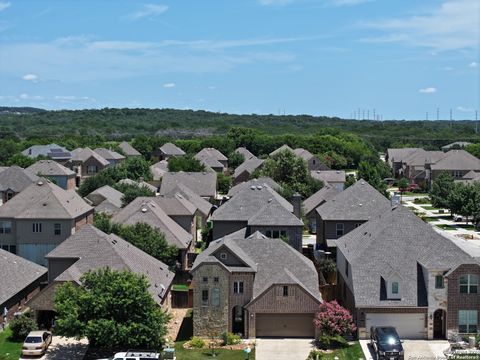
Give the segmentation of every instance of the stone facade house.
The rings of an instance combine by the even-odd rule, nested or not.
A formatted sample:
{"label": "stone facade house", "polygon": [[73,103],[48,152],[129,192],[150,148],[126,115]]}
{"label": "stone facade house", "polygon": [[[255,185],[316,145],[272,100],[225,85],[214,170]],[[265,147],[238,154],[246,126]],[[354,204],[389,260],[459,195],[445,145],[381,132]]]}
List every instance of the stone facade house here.
{"label": "stone facade house", "polygon": [[151,155],[154,158],[159,160],[157,161],[167,160],[171,157],[180,156],[185,156],[186,154],[183,150],[174,144],[172,143],[165,143],[165,144],[158,148],[153,151]]}
{"label": "stone facade house", "polygon": [[319,180],[336,188],[339,192],[344,190],[345,186],[346,178],[346,174],[344,170],[318,170],[309,172],[314,179]]}
{"label": "stone facade house", "polygon": [[31,262],[7,251],[0,249],[0,283],[0,324],[2,324],[4,319],[4,309],[7,309],[7,319],[10,320],[14,313],[18,311],[20,307],[24,307],[27,301],[39,292],[42,285],[47,279],[47,269],[44,267]]}
{"label": "stone facade house", "polygon": [[323,188],[319,190],[308,198],[303,201],[303,213],[308,222],[308,226],[310,233],[315,234],[317,230],[317,226],[316,221],[317,219],[315,210],[320,206],[334,197],[341,191],[334,187],[329,184],[325,184]]}
{"label": "stone facade house", "polygon": [[68,162],[67,166],[77,174],[76,181],[76,185],[79,186],[81,182],[81,180],[96,174],[110,165],[110,162],[89,148],[78,148],[73,151],[71,159]]}
{"label": "stone facade house", "polygon": [[64,166],[59,163],[52,160],[40,160],[25,169],[25,170],[35,175],[42,176],[54,181],[58,186],[65,190],[70,190],[75,189],[75,183],[76,173]]}
{"label": "stone facade house", "polygon": [[28,306],[34,311],[38,324],[50,324],[55,315],[54,308],[54,300],[56,288],[66,282],[71,282],[75,285],[80,285],[80,279],[87,271],[108,268],[118,271],[128,270],[145,276],[150,285],[149,291],[156,303],[165,311],[170,310],[170,291],[172,282],[175,274],[169,270],[167,265],[151,256],[114,234],[107,234],[91,225],[86,225],[45,256],[48,263],[48,285],[28,302]]}
{"label": "stone facade house", "polygon": [[431,226],[420,219],[408,209],[400,205],[383,213],[342,237],[337,242],[338,299],[352,312],[358,327],[358,337],[369,339],[371,326],[393,325],[403,339],[445,339],[455,333],[477,333],[480,324],[478,314],[480,307],[479,285],[480,277],[480,257],[476,258],[464,251],[450,240],[437,233]]}
{"label": "stone facade house", "polygon": [[10,167],[4,168],[0,173],[0,205],[5,203],[24,190],[31,185],[35,183],[40,180],[37,175],[18,166],[15,165]]}
{"label": "stone facade house", "polygon": [[201,197],[207,200],[213,200],[217,194],[216,190],[217,186],[217,174],[214,172],[169,172],[164,174],[160,189],[160,195],[170,194],[176,188],[181,184],[182,185]]}
{"label": "stone facade house", "polygon": [[206,250],[198,255],[192,268],[193,304],[193,327],[194,335],[203,337],[218,336],[224,332],[238,333],[247,338],[264,337],[315,337],[315,330],[313,324],[314,314],[322,301],[318,285],[318,275],[312,262],[283,242],[268,238],[257,231],[245,239],[245,229],[212,242]]}
{"label": "stone facade house", "polygon": [[376,217],[386,211],[390,210],[391,206],[390,201],[364,180],[359,180],[353,185],[338,194],[331,199],[327,201],[316,209],[317,216],[316,223],[316,237],[317,247],[322,250],[335,251],[337,240],[362,224]]}
{"label": "stone facade house", "polygon": [[1,248],[17,254],[26,259],[41,265],[45,264],[45,255],[86,224],[93,222],[93,215],[94,209],[90,206],[75,192],[71,190],[65,190],[46,180],[42,180],[28,187],[0,208],[0,244]]}
{"label": "stone facade house", "polygon": [[267,186],[258,185],[247,188],[234,195],[232,198],[222,205],[214,212],[211,218],[213,225],[213,239],[218,239],[224,236],[235,232],[243,228],[247,228],[247,235],[258,231],[271,238],[281,238],[288,239],[288,243],[294,248],[301,252],[302,246],[302,241],[303,223],[300,218],[300,201],[295,216],[294,211],[294,207],[274,190]]}
{"label": "stone facade house", "polygon": [[143,155],[135,149],[131,144],[125,141],[122,141],[118,146],[119,148],[127,158],[132,157],[140,157]]}

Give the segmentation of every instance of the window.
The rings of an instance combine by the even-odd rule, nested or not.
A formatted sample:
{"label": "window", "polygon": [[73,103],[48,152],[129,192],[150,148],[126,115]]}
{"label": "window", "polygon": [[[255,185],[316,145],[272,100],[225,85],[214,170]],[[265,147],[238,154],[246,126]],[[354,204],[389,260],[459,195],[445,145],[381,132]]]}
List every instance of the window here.
{"label": "window", "polygon": [[270,230],[266,230],[266,236],[270,238],[272,238],[272,231]]}
{"label": "window", "polygon": [[478,311],[476,310],[459,310],[459,333],[465,334],[466,333],[477,333],[478,328],[477,323],[478,325]]}
{"label": "window", "polygon": [[286,231],[285,230],[281,230],[280,233],[280,237],[281,237],[285,238],[287,235]]}
{"label": "window", "polygon": [[467,294],[476,294],[478,291],[478,276],[471,274],[466,274],[468,275],[464,275],[460,276],[460,293]]}
{"label": "window", "polygon": [[435,276],[435,288],[438,289],[443,289],[444,287],[444,279],[442,275],[439,275]]}
{"label": "window", "polygon": [[204,289],[203,291],[202,289],[202,305],[208,305],[209,293],[208,289]]}
{"label": "window", "polygon": [[9,251],[14,254],[18,253],[16,251],[16,245],[10,245],[10,247]]}
{"label": "window", "polygon": [[220,252],[220,259],[225,260],[227,259],[227,253],[222,252],[221,254]]}
{"label": "window", "polygon": [[11,222],[9,221],[1,221],[0,224],[0,234],[10,234],[11,232]]}
{"label": "window", "polygon": [[7,192],[6,195],[6,201],[8,201],[12,199],[14,195],[14,193],[12,192]]}
{"label": "window", "polygon": [[89,165],[87,168],[87,174],[96,174],[97,172],[97,166],[95,165]]}
{"label": "window", "polygon": [[9,245],[3,245],[1,246],[2,250],[9,251]]}
{"label": "window", "polygon": [[54,235],[61,235],[61,224],[59,223],[54,223]]}
{"label": "window", "polygon": [[339,237],[343,236],[344,234],[344,224],[342,223],[337,223],[336,226],[336,236]]}
{"label": "window", "polygon": [[244,285],[243,281],[235,281],[234,284],[234,293],[237,294],[243,294],[244,290]]}
{"label": "window", "polygon": [[453,177],[456,178],[461,178],[462,176],[462,172],[460,171],[455,170],[454,172],[453,170]]}
{"label": "window", "polygon": [[391,290],[392,294],[393,294],[397,295],[399,292],[399,283],[397,282],[392,282],[391,286]]}
{"label": "window", "polygon": [[218,283],[219,281],[219,277],[214,277],[214,283]]}
{"label": "window", "polygon": [[206,283],[208,282],[208,277],[203,277],[202,280],[205,284]]}
{"label": "window", "polygon": [[41,233],[42,231],[42,223],[32,223],[32,232],[35,233]]}
{"label": "window", "polygon": [[211,305],[214,306],[219,306],[220,304],[220,293],[219,288],[214,288],[212,289],[211,300]]}
{"label": "window", "polygon": [[288,286],[283,286],[283,296],[286,297],[288,296]]}
{"label": "window", "polygon": [[274,235],[271,237],[275,238],[279,238],[280,237],[279,232],[278,230],[273,230],[272,234]]}

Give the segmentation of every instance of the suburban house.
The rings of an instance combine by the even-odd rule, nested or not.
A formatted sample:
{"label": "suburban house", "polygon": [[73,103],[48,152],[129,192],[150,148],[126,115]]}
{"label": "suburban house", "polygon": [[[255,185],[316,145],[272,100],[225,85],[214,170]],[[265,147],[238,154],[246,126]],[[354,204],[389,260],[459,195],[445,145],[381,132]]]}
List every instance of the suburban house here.
{"label": "suburban house", "polygon": [[251,176],[254,171],[261,169],[263,164],[264,160],[256,158],[257,157],[253,157],[246,160],[241,164],[234,170],[233,179],[233,183],[234,185],[250,180]]}
{"label": "suburban house", "polygon": [[110,215],[113,215],[120,211],[122,207],[122,199],[124,194],[108,185],[104,185],[87,195],[84,199],[87,203],[95,208],[95,213],[106,213]]}
{"label": "suburban house", "polygon": [[407,208],[400,205],[383,213],[337,240],[337,265],[338,279],[337,290],[341,303],[351,311],[357,324],[359,339],[369,339],[371,326],[394,326],[402,339],[445,339],[455,333],[462,334],[476,334],[480,327],[479,317],[480,307],[479,285],[480,277],[480,257],[475,258],[462,250],[450,240],[441,235]]}
{"label": "suburban house", "polygon": [[47,269],[44,267],[31,262],[7,251],[0,249],[0,272],[2,275],[0,278],[0,325],[4,320],[4,309],[7,309],[7,318],[11,319],[14,313],[18,311],[19,307],[24,307],[26,301],[40,291],[41,284],[47,280]]}
{"label": "suburban house", "polygon": [[22,257],[41,265],[45,264],[44,256],[87,223],[92,223],[94,209],[90,206],[73,190],[65,190],[46,180],[42,179],[28,187],[0,208],[0,245],[3,250],[7,248],[11,253],[16,253]]}
{"label": "suburban house", "polygon": [[188,188],[196,194],[207,200],[213,199],[216,195],[217,179],[217,174],[214,172],[179,172],[169,172],[164,174],[160,189],[160,195],[170,194],[179,184],[181,184]]}
{"label": "suburban house", "polygon": [[243,155],[245,160],[247,160],[256,156],[247,149],[248,148],[242,147],[237,147],[239,148],[235,149],[235,153]]}
{"label": "suburban house", "polygon": [[293,149],[287,145],[285,144],[270,153],[269,156],[272,157],[286,150],[292,152],[293,154]]}
{"label": "suburban house", "polygon": [[308,170],[312,171],[319,170],[330,170],[330,168],[321,162],[317,157],[307,150],[302,148],[297,148],[293,150],[294,154],[303,159],[304,159],[308,166]]}
{"label": "suburban house", "polygon": [[109,165],[116,165],[120,163],[125,160],[125,156],[117,152],[110,149],[102,148],[97,148],[93,151],[95,152],[105,159],[111,164]]}
{"label": "suburban house", "polygon": [[303,223],[300,217],[301,206],[299,198],[296,208],[274,190],[265,185],[252,186],[238,193],[216,210],[211,217],[213,224],[213,239],[218,239],[224,236],[235,232],[246,227],[248,235],[258,231],[270,238],[283,239],[287,241],[292,247],[299,251],[302,251],[302,241]]}
{"label": "suburban house", "polygon": [[228,158],[215,148],[204,148],[198,152],[198,153],[193,157],[208,168],[210,168],[217,172],[224,172],[228,167]]}
{"label": "suburban house", "polygon": [[385,157],[385,161],[389,164],[393,171],[395,177],[401,177],[403,173],[403,168],[402,170],[404,159],[411,154],[422,149],[416,148],[388,148]]}
{"label": "suburban house", "polygon": [[434,164],[446,156],[448,155],[441,151],[426,151],[422,149],[418,149],[407,156],[403,159],[402,164],[402,176],[407,178],[412,183],[418,184],[420,185],[424,184],[426,185],[430,179],[430,172],[427,168],[432,164]]}
{"label": "suburban house", "polygon": [[153,151],[151,155],[154,158],[158,159],[158,161],[164,160],[168,160],[170,157],[181,156],[185,156],[186,154],[182,149],[175,145],[171,143],[165,143],[165,144],[158,148]]}
{"label": "suburban house", "polygon": [[125,140],[118,145],[119,148],[127,158],[134,157],[141,157],[142,155],[141,153],[137,151],[134,147],[127,142]]}
{"label": "suburban house", "polygon": [[150,182],[151,184],[157,188],[160,186],[163,175],[169,171],[168,168],[168,164],[167,160],[162,160],[150,166],[150,170],[152,174],[153,178]]}
{"label": "suburban house", "polygon": [[390,210],[391,206],[390,201],[364,180],[359,180],[354,184],[327,201],[316,209],[317,216],[316,225],[316,237],[317,247],[323,250],[333,251],[337,245],[337,240],[362,224],[372,219],[377,217],[384,212]]}
{"label": "suburban house", "polygon": [[138,187],[142,187],[146,188],[156,194],[157,192],[157,187],[146,182],[141,179],[138,181],[133,180],[126,178],[128,179],[122,179],[118,181],[118,184],[133,185]]}
{"label": "suburban house", "polygon": [[346,178],[346,174],[344,170],[317,170],[310,172],[311,176],[315,179],[323,181],[325,184],[329,184],[334,187],[339,191],[343,191],[345,187]]}
{"label": "suburban house", "polygon": [[480,182],[480,172],[471,171],[466,174],[460,179],[456,179],[455,182],[461,182],[465,184],[472,184],[476,182]]}
{"label": "suburban house", "polygon": [[72,170],[77,174],[76,181],[76,185],[79,186],[82,179],[95,175],[99,172],[104,169],[110,165],[109,161],[105,159],[94,151],[87,147],[88,148],[78,148],[73,150],[71,158],[68,163],[68,167]]}
{"label": "suburban house", "polygon": [[28,306],[32,309],[39,324],[50,324],[55,317],[54,306],[55,291],[58,286],[66,282],[71,282],[76,285],[80,285],[80,279],[87,271],[107,268],[118,271],[129,270],[137,274],[144,275],[150,285],[149,291],[156,303],[165,311],[170,310],[170,291],[172,282],[175,274],[169,270],[167,265],[151,256],[114,234],[107,234],[91,225],[86,225],[67,239],[60,245],[46,256],[48,264],[48,285],[28,302]]}
{"label": "suburban house", "polygon": [[47,145],[34,145],[22,151],[22,154],[31,158],[36,158],[39,156],[47,157],[51,159],[60,163],[64,164],[70,159],[72,155],[67,149],[56,144],[49,144]]}
{"label": "suburban house", "polygon": [[59,163],[55,161],[51,160],[40,160],[25,169],[25,170],[35,175],[42,176],[47,178],[52,181],[64,190],[68,190],[75,189],[75,183],[76,173]]}
{"label": "suburban house", "polygon": [[235,233],[212,242],[207,249],[198,255],[192,268],[193,282],[193,331],[195,336],[217,336],[225,332],[236,333],[248,338],[261,337],[315,337],[313,321],[314,315],[322,301],[318,285],[318,275],[312,262],[300,253],[278,239],[271,239],[256,231],[245,239],[245,228]]}
{"label": "suburban house", "polygon": [[232,187],[229,191],[228,196],[231,197],[245,189],[251,188],[253,186],[261,186],[266,185],[270,187],[272,189],[278,192],[282,188],[279,184],[269,177],[258,177],[260,178],[250,180],[242,183],[240,183]]}
{"label": "suburban house", "polygon": [[171,218],[186,231],[190,233],[195,241],[197,237],[197,207],[179,192],[169,195],[161,195],[151,199]]}
{"label": "suburban house", "polygon": [[323,188],[319,190],[308,198],[303,201],[303,213],[308,222],[308,226],[310,233],[315,234],[317,226],[316,225],[316,209],[321,205],[330,200],[337,195],[340,191],[336,188],[327,183],[326,183]]}
{"label": "suburban house", "polygon": [[445,152],[455,149],[463,149],[469,145],[473,144],[472,143],[463,141],[456,141],[458,142],[454,142],[441,147],[441,150]]}
{"label": "suburban house", "polygon": [[4,169],[0,172],[0,205],[5,203],[24,190],[31,185],[39,181],[39,177],[31,172],[24,169],[18,166],[14,165],[15,166],[8,167]]}
{"label": "suburban house", "polygon": [[446,153],[444,157],[435,163],[432,164],[427,167],[431,172],[430,178],[430,183],[434,181],[442,172],[447,172],[451,174],[454,179],[461,179],[465,175],[471,171],[480,172],[480,160],[476,157],[464,150],[451,150]]}
{"label": "suburban house", "polygon": [[138,197],[133,201],[122,209],[111,218],[111,222],[124,225],[134,225],[138,223],[144,223],[156,228],[159,232],[163,233],[168,244],[175,246],[179,249],[179,256],[178,261],[183,271],[189,269],[188,257],[188,253],[194,252],[194,238],[192,234],[176,222],[159,206],[154,197]]}

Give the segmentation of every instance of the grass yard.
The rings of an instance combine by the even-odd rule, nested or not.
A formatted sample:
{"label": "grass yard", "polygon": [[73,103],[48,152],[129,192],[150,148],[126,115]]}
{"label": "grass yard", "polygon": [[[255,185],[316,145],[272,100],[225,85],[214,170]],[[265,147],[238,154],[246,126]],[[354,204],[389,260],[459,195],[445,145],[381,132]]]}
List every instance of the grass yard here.
{"label": "grass yard", "polygon": [[469,225],[465,224],[457,224],[456,227],[467,230],[472,230],[472,231],[476,230],[474,225],[468,224]]}
{"label": "grass yard", "polygon": [[[207,359],[230,360],[245,360],[245,356],[243,350],[235,350],[215,349],[216,355],[215,357],[212,356],[212,352],[209,348],[203,349],[190,349],[188,350],[183,348],[184,341],[175,343],[176,356],[177,360],[203,360]],[[254,348],[250,354],[249,360],[255,360],[255,352]],[[358,358],[354,359],[358,360]]]}
{"label": "grass yard", "polygon": [[13,342],[9,340],[11,334],[11,330],[7,326],[6,331],[0,332],[0,360],[18,360],[21,354],[22,342]]}
{"label": "grass yard", "polygon": [[436,217],[426,217],[424,218],[426,222],[432,222],[439,221],[440,219]]}
{"label": "grass yard", "polygon": [[354,345],[336,350],[331,353],[325,354],[319,359],[324,360],[333,360],[336,358],[342,360],[356,360],[365,358],[362,350],[360,345],[357,340]]}
{"label": "grass yard", "polygon": [[456,228],[452,226],[443,224],[438,224],[440,225],[434,225],[441,229],[446,230],[456,230]]}
{"label": "grass yard", "polygon": [[434,206],[428,205],[421,205],[419,206],[426,210],[435,211],[441,210],[441,209],[433,207]]}

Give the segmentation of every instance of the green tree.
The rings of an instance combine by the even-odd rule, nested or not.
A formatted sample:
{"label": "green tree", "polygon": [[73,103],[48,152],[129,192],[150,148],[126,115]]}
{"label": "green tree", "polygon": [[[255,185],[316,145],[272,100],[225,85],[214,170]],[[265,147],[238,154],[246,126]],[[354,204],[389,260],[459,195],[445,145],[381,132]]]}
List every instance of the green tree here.
{"label": "green tree", "polygon": [[169,171],[174,172],[182,171],[189,172],[201,172],[205,171],[205,166],[199,161],[191,155],[187,155],[185,156],[177,157],[173,157],[169,159],[168,163],[168,167]]}
{"label": "green tree", "polygon": [[26,156],[20,153],[18,153],[14,155],[7,161],[7,165],[10,166],[16,165],[21,167],[24,168],[28,167],[36,162],[36,160]]}
{"label": "green tree", "polygon": [[229,176],[222,173],[217,173],[217,190],[222,194],[227,194],[230,189],[232,185],[232,178]]}
{"label": "green tree", "polygon": [[383,180],[383,168],[376,163],[373,163],[369,161],[362,160],[359,164],[357,175],[357,179],[363,179],[369,183],[373,187],[385,196],[388,197],[387,188],[387,184]]}
{"label": "green tree", "polygon": [[149,197],[157,195],[151,190],[145,186],[133,184],[120,184],[116,183],[113,187],[117,190],[123,193],[122,202],[122,207],[124,207],[130,203],[138,197]]}
{"label": "green tree", "polygon": [[228,164],[230,168],[234,169],[238,167],[240,165],[246,160],[243,154],[233,151],[233,152],[229,154],[228,159]]}
{"label": "green tree", "polygon": [[63,336],[80,338],[85,337],[89,340],[90,346],[112,348],[117,347],[162,349],[163,339],[167,332],[168,315],[162,311],[153,299],[149,291],[149,284],[145,276],[135,274],[129,271],[115,271],[107,268],[94,271],[89,271],[80,278],[80,287],[69,282],[58,287],[55,294],[56,328],[56,333]]}
{"label": "green tree", "polygon": [[430,196],[432,205],[439,208],[443,208],[450,209],[450,205],[448,201],[448,197],[453,189],[454,185],[454,180],[452,176],[447,172],[443,172],[434,181],[430,191]]}
{"label": "green tree", "polygon": [[30,312],[27,312],[18,317],[15,318],[10,321],[9,326],[12,331],[12,339],[16,341],[23,341],[31,331],[34,331],[38,329],[37,323],[32,317]]}
{"label": "green tree", "polygon": [[401,178],[398,182],[398,187],[401,193],[405,192],[407,190],[409,183],[408,179],[404,178]]}
{"label": "green tree", "polygon": [[480,158],[480,143],[476,143],[478,144],[471,144],[469,145],[464,149],[473,155],[478,158]]}

